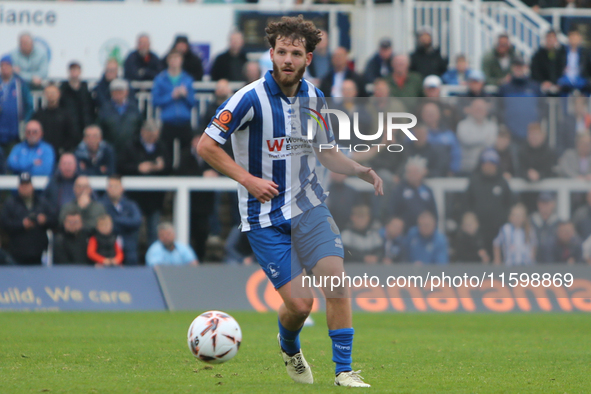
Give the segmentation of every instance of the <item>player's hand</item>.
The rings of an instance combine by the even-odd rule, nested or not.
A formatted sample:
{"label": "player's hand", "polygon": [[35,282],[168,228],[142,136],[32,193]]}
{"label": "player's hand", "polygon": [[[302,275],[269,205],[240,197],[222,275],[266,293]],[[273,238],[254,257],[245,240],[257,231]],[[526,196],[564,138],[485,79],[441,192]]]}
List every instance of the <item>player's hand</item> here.
{"label": "player's hand", "polygon": [[374,170],[368,167],[362,167],[362,171],[358,172],[357,177],[373,185],[375,191],[375,195],[383,195],[383,182],[381,178],[377,174]]}
{"label": "player's hand", "polygon": [[277,184],[271,181],[263,179],[254,176],[250,176],[243,184],[243,185],[248,191],[252,195],[260,202],[263,204],[269,201],[273,198],[279,194],[278,188]]}

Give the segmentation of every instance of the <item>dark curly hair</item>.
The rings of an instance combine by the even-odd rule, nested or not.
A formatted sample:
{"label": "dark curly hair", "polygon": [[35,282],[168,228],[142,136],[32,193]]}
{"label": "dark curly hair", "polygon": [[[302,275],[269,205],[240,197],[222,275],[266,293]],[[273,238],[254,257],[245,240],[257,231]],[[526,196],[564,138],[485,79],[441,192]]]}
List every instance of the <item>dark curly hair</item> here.
{"label": "dark curly hair", "polygon": [[266,38],[272,48],[275,48],[276,40],[286,38],[294,42],[299,40],[303,43],[307,52],[313,52],[316,46],[321,40],[321,31],[317,29],[313,22],[309,21],[305,21],[302,15],[295,17],[282,17],[280,21],[272,22],[269,23],[265,30],[266,34]]}

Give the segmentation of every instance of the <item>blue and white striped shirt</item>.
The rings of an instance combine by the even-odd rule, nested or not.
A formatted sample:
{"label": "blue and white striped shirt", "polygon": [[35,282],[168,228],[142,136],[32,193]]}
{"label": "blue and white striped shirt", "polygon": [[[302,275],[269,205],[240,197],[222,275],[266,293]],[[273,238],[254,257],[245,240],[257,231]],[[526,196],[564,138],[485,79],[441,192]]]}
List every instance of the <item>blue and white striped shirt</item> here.
{"label": "blue and white striped shirt", "polygon": [[[223,144],[232,136],[232,146],[236,162],[254,176],[275,182],[278,186],[279,195],[275,197],[269,202],[262,204],[240,184],[238,189],[240,211],[243,232],[278,225],[322,203],[327,196],[319,180],[315,170],[317,163],[313,148],[323,144],[333,143],[334,138],[328,117],[326,121],[309,122],[305,114],[317,116],[320,109],[326,106],[323,94],[309,82],[303,78],[295,99],[286,97],[272,76],[272,72],[268,71],[264,77],[242,88],[220,106],[205,132],[218,143]],[[310,135],[314,138],[307,140],[309,127],[313,128]]]}
{"label": "blue and white striped shirt", "polygon": [[528,236],[523,228],[515,228],[511,223],[507,223],[502,226],[497,237],[493,240],[493,245],[501,248],[505,265],[509,266],[530,265],[534,264],[534,251],[537,245],[537,241],[535,236],[535,232],[531,230]]}

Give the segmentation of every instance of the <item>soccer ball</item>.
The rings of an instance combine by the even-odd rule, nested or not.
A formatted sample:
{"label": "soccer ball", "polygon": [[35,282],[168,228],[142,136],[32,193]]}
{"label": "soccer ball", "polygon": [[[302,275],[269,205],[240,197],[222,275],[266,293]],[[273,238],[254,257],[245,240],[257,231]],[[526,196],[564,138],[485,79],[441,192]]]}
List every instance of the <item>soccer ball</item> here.
{"label": "soccer ball", "polygon": [[242,336],[240,327],[234,318],[226,313],[218,311],[208,311],[195,318],[191,324],[188,331],[188,344],[189,348],[195,357],[202,361],[213,364],[219,364],[227,361],[231,359],[237,354],[242,340]]}

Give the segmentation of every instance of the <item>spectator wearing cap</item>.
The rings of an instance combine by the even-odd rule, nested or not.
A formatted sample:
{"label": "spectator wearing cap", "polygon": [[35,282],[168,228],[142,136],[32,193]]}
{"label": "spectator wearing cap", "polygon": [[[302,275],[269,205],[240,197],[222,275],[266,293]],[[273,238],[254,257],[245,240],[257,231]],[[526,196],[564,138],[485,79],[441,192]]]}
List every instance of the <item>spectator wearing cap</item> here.
{"label": "spectator wearing cap", "polygon": [[384,38],[380,40],[378,50],[368,62],[366,66],[364,74],[365,80],[369,83],[373,83],[376,78],[387,78],[392,72],[392,61],[393,53],[391,40],[388,38]]}
{"label": "spectator wearing cap", "polygon": [[7,161],[8,167],[13,173],[19,174],[23,172],[28,172],[32,175],[43,175],[47,176],[52,175],[55,161],[55,154],[52,146],[42,140],[43,136],[43,130],[41,125],[37,120],[32,120],[26,123],[25,132],[25,140],[13,147]]}
{"label": "spectator wearing cap", "polygon": [[23,79],[14,72],[13,62],[10,56],[5,56],[0,59],[0,144],[6,151],[11,145],[19,140],[19,132],[20,122],[29,120],[33,112],[33,100],[27,84]]}
{"label": "spectator wearing cap", "polygon": [[111,82],[118,78],[120,74],[120,67],[118,62],[115,58],[111,58],[106,61],[105,70],[102,77],[97,84],[93,90],[92,93],[94,101],[96,107],[99,112],[105,104],[111,102],[111,92],[110,88]]}
{"label": "spectator wearing cap", "polygon": [[546,139],[546,133],[543,129],[540,123],[530,123],[528,127],[526,144],[521,147],[518,157],[518,175],[527,180],[532,182],[536,182],[544,178],[551,177],[554,173],[554,168],[556,164],[556,158],[555,154],[549,146]]}
{"label": "spectator wearing cap", "polygon": [[162,69],[162,62],[156,54],[150,50],[150,37],[144,33],[138,36],[136,50],[132,51],[127,57],[124,64],[124,78],[130,81],[152,81]]}
{"label": "spectator wearing cap", "polygon": [[10,239],[9,250],[17,264],[24,265],[41,265],[41,258],[48,245],[47,230],[54,227],[56,223],[56,214],[49,202],[42,197],[35,194],[31,179],[31,174],[24,172],[20,174],[17,195],[11,195],[5,203],[0,214],[0,222],[3,228],[8,234]]}
{"label": "spectator wearing cap", "polygon": [[459,122],[457,129],[457,136],[462,152],[462,158],[460,168],[460,172],[468,175],[472,173],[477,166],[481,152],[485,149],[493,146],[496,140],[498,132],[498,124],[489,117],[490,104],[482,98],[472,99],[471,105],[465,109],[467,116],[464,120]]}
{"label": "spectator wearing cap", "polygon": [[41,86],[43,80],[47,78],[48,73],[49,61],[47,52],[39,46],[35,44],[33,38],[30,33],[22,33],[19,37],[19,45],[17,49],[11,53],[11,56],[16,73],[20,75],[23,79],[33,87],[37,88]]}
{"label": "spectator wearing cap", "polygon": [[449,163],[448,174],[456,174],[460,171],[462,159],[462,153],[461,148],[455,133],[441,125],[441,110],[438,104],[434,102],[427,102],[421,107],[420,118],[421,120],[429,130],[429,142],[434,145],[441,146],[445,148],[449,158]]}
{"label": "spectator wearing cap", "polygon": [[480,165],[470,178],[468,187],[464,195],[465,199],[464,207],[466,211],[471,211],[475,213],[481,226],[480,227],[484,245],[489,255],[492,255],[492,241],[497,235],[500,228],[505,222],[514,199],[513,194],[506,179],[502,175],[499,170],[499,156],[494,149],[490,148],[482,152],[480,159]]}
{"label": "spectator wearing cap", "polygon": [[410,59],[408,55],[400,54],[402,55],[395,55],[392,60],[392,73],[386,80],[388,81],[390,88],[390,94],[392,97],[407,98],[403,100],[407,107],[413,107],[416,102],[416,98],[422,96],[423,86],[422,88],[423,79],[421,75],[413,71],[409,71],[410,63]]}
{"label": "spectator wearing cap", "polygon": [[83,223],[81,214],[79,210],[75,209],[66,213],[63,225],[63,230],[56,234],[53,243],[53,261],[54,265],[67,264],[85,265],[90,264],[87,255],[87,249],[89,233],[83,229]]}
{"label": "spectator wearing cap", "polygon": [[103,140],[102,136],[102,132],[99,126],[95,125],[91,125],[85,128],[83,141],[81,141],[76,150],[75,155],[78,162],[78,173],[82,175],[95,176],[109,176],[114,174],[116,161],[114,151],[110,144]]}
{"label": "spectator wearing cap", "polygon": [[577,135],[576,140],[576,147],[565,151],[560,158],[558,164],[558,175],[566,177],[575,178],[587,181],[591,181],[591,134],[587,133]]}
{"label": "spectator wearing cap", "polygon": [[490,111],[491,116],[496,116],[496,100],[492,100],[490,99],[493,95],[485,91],[485,74],[480,70],[471,69],[467,74],[467,79],[466,84],[467,88],[467,92],[457,95],[460,97],[457,102],[456,107],[458,113],[464,113],[466,107],[468,107],[471,103],[473,98],[486,98],[491,106]]}
{"label": "spectator wearing cap", "polygon": [[56,208],[58,212],[61,210],[62,206],[71,201],[75,198],[74,191],[74,183],[78,175],[77,170],[77,161],[73,153],[65,153],[61,155],[58,164],[58,168],[50,179],[44,192],[44,197],[49,201],[52,206]]}
{"label": "spectator wearing cap", "polygon": [[63,107],[60,106],[60,98],[61,94],[59,88],[53,84],[49,84],[44,90],[44,95],[46,103],[45,108],[41,109],[34,113],[32,119],[39,121],[41,123],[44,133],[44,140],[53,146],[54,150],[58,155],[66,151],[71,151],[76,145],[81,136],[75,132],[74,125],[68,111]]}
{"label": "spectator wearing cap", "polygon": [[165,59],[162,60],[167,64],[163,64],[163,68],[169,67],[168,60],[168,56],[173,52],[178,52],[182,58],[182,70],[186,72],[193,80],[198,81],[202,80],[204,72],[201,58],[191,50],[188,37],[184,35],[180,35],[176,37],[172,47]]}
{"label": "spectator wearing cap", "polygon": [[366,82],[364,78],[349,68],[349,55],[347,49],[343,47],[338,47],[333,52],[331,58],[331,63],[332,67],[330,72],[323,78],[320,85],[320,89],[326,97],[343,97],[343,84],[345,80],[351,80],[355,82],[358,97],[367,97],[367,93],[365,87]]}
{"label": "spectator wearing cap", "polygon": [[575,263],[584,263],[583,256],[582,243],[581,238],[577,235],[573,223],[569,221],[563,221],[558,223],[555,233],[550,241],[547,255],[542,260],[542,256],[538,256],[538,261],[542,262],[576,264]]}
{"label": "spectator wearing cap", "polygon": [[110,83],[111,99],[102,106],[99,112],[97,122],[103,133],[103,138],[112,145],[116,153],[120,153],[122,149],[126,146],[128,142],[138,135],[142,122],[142,116],[140,112],[136,101],[129,97],[129,86],[127,81],[123,79],[115,79]]}
{"label": "spectator wearing cap", "polygon": [[175,240],[176,236],[174,228],[171,223],[165,222],[158,225],[158,240],[150,246],[146,254],[146,265],[150,266],[161,265],[199,265],[199,261],[196,255],[190,246],[180,243]]}
{"label": "spectator wearing cap", "polygon": [[83,230],[91,232],[96,226],[97,218],[105,214],[105,209],[103,205],[96,201],[95,201],[89,179],[87,176],[78,176],[74,183],[74,193],[75,199],[62,206],[59,215],[59,222],[62,227],[67,213],[77,209],[80,211],[83,222]]}
{"label": "spectator wearing cap", "polygon": [[446,237],[436,228],[436,218],[432,212],[428,211],[424,211],[418,216],[417,225],[409,229],[406,238],[406,248],[408,260],[411,262],[423,264],[449,264],[448,243]]}
{"label": "spectator wearing cap", "polygon": [[562,93],[568,94],[575,90],[580,90],[588,93],[590,89],[589,82],[591,75],[591,60],[589,51],[582,46],[582,35],[575,24],[568,32],[568,44],[564,56],[564,63],[565,65],[563,75],[558,79],[557,83]]}
{"label": "spectator wearing cap", "polygon": [[434,75],[441,76],[446,72],[447,68],[448,60],[441,56],[440,49],[433,46],[433,36],[432,29],[427,26],[423,26],[417,33],[417,46],[415,50],[411,55],[411,64],[410,69],[421,74],[423,78],[429,75]]}
{"label": "spectator wearing cap", "polygon": [[81,75],[82,69],[79,63],[74,61],[69,64],[68,69],[68,79],[60,84],[61,95],[60,106],[64,108],[68,113],[74,128],[73,133],[76,137],[74,144],[78,142],[82,135],[83,129],[94,122],[95,112],[94,104],[87,82],[81,80]]}
{"label": "spectator wearing cap", "polygon": [[557,80],[561,77],[566,64],[566,49],[558,42],[556,31],[550,30],[546,33],[544,45],[538,49],[532,58],[531,63],[531,77],[541,85],[541,89],[544,93],[553,94],[558,92]]}
{"label": "spectator wearing cap", "polygon": [[159,107],[161,111],[162,131],[161,136],[163,141],[167,148],[169,157],[173,157],[173,144],[175,139],[178,139],[182,148],[189,145],[192,137],[191,116],[191,112],[196,103],[195,98],[195,94],[192,86],[193,80],[191,76],[182,69],[183,60],[182,53],[177,51],[173,51],[167,56],[168,68],[159,74],[154,81],[152,92],[152,99],[154,107]]}
{"label": "spectator wearing cap", "polygon": [[504,33],[498,36],[496,45],[489,53],[485,54],[482,60],[482,70],[486,77],[486,84],[500,85],[509,81],[510,68],[514,57],[514,49],[507,34]]}
{"label": "spectator wearing cap", "polygon": [[211,68],[211,79],[217,81],[221,79],[225,79],[231,81],[245,81],[244,67],[248,60],[245,51],[243,50],[244,44],[244,35],[239,31],[233,31],[229,37],[229,46],[228,50],[218,55],[215,59]]}
{"label": "spectator wearing cap", "polygon": [[546,191],[539,193],[537,200],[537,210],[530,215],[530,220],[531,226],[535,232],[538,241],[537,250],[538,261],[543,262],[553,262],[549,258],[548,254],[550,245],[551,245],[559,222],[559,219],[555,212],[556,206],[556,199],[554,193]]}
{"label": "spectator wearing cap", "polygon": [[517,56],[513,59],[509,81],[500,87],[498,94],[501,98],[499,101],[499,107],[498,115],[500,116],[502,123],[506,124],[513,136],[516,142],[522,142],[526,139],[527,128],[530,123],[540,122],[544,100],[539,98],[543,96],[539,84],[528,76],[528,68],[523,58]]}
{"label": "spectator wearing cap", "polygon": [[465,86],[468,82],[468,76],[471,71],[468,66],[468,62],[464,54],[460,54],[456,56],[455,68],[450,69],[441,77],[444,84],[449,85],[460,85]]}
{"label": "spectator wearing cap", "polygon": [[451,105],[447,100],[441,100],[441,91],[442,81],[440,77],[436,75],[428,75],[423,81],[423,94],[426,99],[422,99],[417,109],[418,114],[422,111],[422,105],[429,103],[435,103],[439,107],[441,115],[441,126],[452,130],[456,130],[457,124],[459,121],[459,115],[456,110],[455,105]]}
{"label": "spectator wearing cap", "polygon": [[[331,55],[328,49],[329,47],[328,31],[320,29],[321,33],[321,41],[317,45],[313,53],[313,57],[310,66],[308,66],[307,70],[310,74],[315,85],[319,86],[323,78],[330,72],[331,66]],[[259,69],[259,76],[260,72],[260,66]]]}

